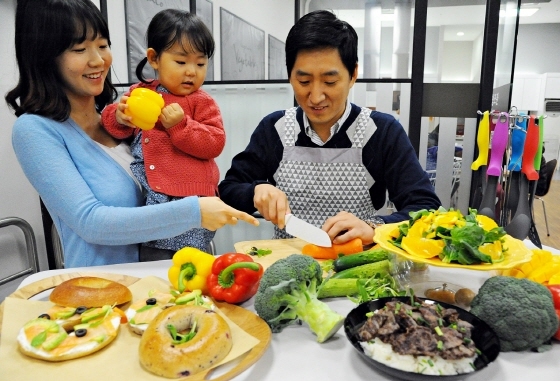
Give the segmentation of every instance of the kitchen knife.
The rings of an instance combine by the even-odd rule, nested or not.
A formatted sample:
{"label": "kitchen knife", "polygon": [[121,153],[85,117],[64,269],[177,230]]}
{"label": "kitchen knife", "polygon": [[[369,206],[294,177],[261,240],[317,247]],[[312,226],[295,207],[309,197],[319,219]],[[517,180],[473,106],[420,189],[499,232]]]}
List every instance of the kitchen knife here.
{"label": "kitchen knife", "polygon": [[287,233],[291,235],[313,244],[320,246],[327,247],[332,247],[332,243],[330,238],[328,234],[323,230],[294,216],[291,214],[287,214],[285,217],[286,225],[285,229]]}

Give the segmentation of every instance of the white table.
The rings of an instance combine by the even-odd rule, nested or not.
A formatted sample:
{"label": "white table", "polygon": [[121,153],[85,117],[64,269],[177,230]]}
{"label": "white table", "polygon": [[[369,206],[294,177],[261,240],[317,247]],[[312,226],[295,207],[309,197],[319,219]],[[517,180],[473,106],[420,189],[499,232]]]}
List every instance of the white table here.
{"label": "white table", "polygon": [[[307,327],[294,325],[286,328],[281,333],[273,334],[271,344],[264,355],[258,362],[233,380],[238,381],[268,380],[273,381],[296,380],[304,381],[315,380],[342,380],[349,381],[383,379],[390,380],[394,379],[372,367],[359,355],[346,338],[343,328],[326,343],[320,344],[315,341],[315,337]],[[468,380],[484,381],[491,380],[496,381],[529,380],[536,375],[542,380],[556,380],[560,378],[560,343],[555,343],[552,350],[544,353],[522,352],[506,352],[499,355],[498,359],[476,375],[469,376]],[[35,281],[63,273],[74,272],[92,272],[124,274],[140,278],[151,275],[167,279],[167,271],[172,261],[162,261],[44,271],[31,275],[21,283],[20,288]],[[430,280],[445,281],[465,286],[477,291],[490,274],[485,272],[431,267],[428,272]],[[326,301],[334,310],[345,316],[355,305],[344,297]],[[254,312],[253,303],[250,299],[242,306]],[[558,250],[545,248],[558,254]]]}

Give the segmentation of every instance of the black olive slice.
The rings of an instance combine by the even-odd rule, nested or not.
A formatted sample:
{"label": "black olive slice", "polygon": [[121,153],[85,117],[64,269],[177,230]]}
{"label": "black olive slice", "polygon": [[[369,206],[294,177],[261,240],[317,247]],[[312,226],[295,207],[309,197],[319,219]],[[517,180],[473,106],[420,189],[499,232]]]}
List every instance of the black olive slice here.
{"label": "black olive slice", "polygon": [[81,329],[77,329],[75,332],[76,337],[82,337],[86,335],[87,333],[87,329],[83,328],[79,328]]}
{"label": "black olive slice", "polygon": [[146,300],[146,304],[149,305],[155,305],[157,302],[156,298],[149,298]]}

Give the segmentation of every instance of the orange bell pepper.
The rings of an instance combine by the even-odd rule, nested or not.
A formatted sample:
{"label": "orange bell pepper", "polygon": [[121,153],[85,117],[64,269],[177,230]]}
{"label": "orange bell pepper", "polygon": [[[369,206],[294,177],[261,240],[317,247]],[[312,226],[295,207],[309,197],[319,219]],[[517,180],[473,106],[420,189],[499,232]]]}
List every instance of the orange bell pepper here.
{"label": "orange bell pepper", "polygon": [[342,244],[333,244],[332,247],[325,247],[312,244],[306,244],[302,249],[302,254],[311,256],[316,259],[336,259],[340,256],[353,254],[358,253],[363,251],[363,246],[362,241],[359,237]]}

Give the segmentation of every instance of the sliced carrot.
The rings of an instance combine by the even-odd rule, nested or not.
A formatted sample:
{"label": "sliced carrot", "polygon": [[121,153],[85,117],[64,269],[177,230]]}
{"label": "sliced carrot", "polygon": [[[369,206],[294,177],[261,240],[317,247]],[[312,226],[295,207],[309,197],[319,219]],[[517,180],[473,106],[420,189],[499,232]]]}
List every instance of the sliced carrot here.
{"label": "sliced carrot", "polygon": [[336,259],[342,255],[348,255],[357,253],[363,251],[363,247],[362,242],[360,238],[356,238],[352,240],[342,244],[335,244],[331,247],[325,247],[312,244],[306,244],[302,249],[302,254],[311,256],[316,259]]}

